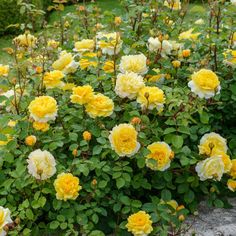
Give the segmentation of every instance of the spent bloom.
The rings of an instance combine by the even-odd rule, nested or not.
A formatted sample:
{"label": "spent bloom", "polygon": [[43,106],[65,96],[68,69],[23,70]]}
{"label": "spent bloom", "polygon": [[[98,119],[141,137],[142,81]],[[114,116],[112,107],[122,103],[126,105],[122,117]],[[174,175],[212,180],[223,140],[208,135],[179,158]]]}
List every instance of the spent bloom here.
{"label": "spent bloom", "polygon": [[200,98],[204,98],[208,99],[214,96],[219,93],[221,88],[220,83],[220,82],[217,76],[213,71],[205,69],[202,69],[197,72],[196,72],[191,76],[191,80],[188,84],[192,92],[199,96]]}
{"label": "spent bloom", "polygon": [[128,156],[128,157],[132,156],[137,153],[140,147],[140,143],[137,141],[137,137],[138,133],[137,132],[133,126],[129,124],[120,124],[120,125],[113,127],[112,131],[110,131],[109,139],[112,149],[120,156]]}
{"label": "spent bloom", "polygon": [[28,168],[29,174],[30,174],[37,179],[41,180],[45,180],[49,178],[55,174],[56,172],[56,164],[55,160],[53,156],[50,152],[44,150],[44,151],[38,149],[34,151],[30,153],[30,154],[27,161],[28,163]]}
{"label": "spent bloom", "polygon": [[52,97],[48,96],[40,96],[38,97],[37,97],[32,101],[31,102],[28,108],[28,109],[30,113],[30,117],[32,117],[35,121],[42,122],[46,122],[51,120],[55,120],[57,115],[57,104],[56,100]]}
{"label": "spent bloom", "polygon": [[54,186],[56,191],[56,197],[58,200],[62,200],[66,201],[70,199],[74,200],[78,197],[79,193],[79,192],[82,188],[79,183],[79,178],[78,178],[70,173],[62,173],[60,174],[59,174],[54,182]]}
{"label": "spent bloom", "polygon": [[133,234],[135,236],[146,236],[152,232],[153,231],[152,224],[151,216],[144,211],[140,211],[138,212],[133,214],[128,217],[128,222],[126,225],[127,230]]}

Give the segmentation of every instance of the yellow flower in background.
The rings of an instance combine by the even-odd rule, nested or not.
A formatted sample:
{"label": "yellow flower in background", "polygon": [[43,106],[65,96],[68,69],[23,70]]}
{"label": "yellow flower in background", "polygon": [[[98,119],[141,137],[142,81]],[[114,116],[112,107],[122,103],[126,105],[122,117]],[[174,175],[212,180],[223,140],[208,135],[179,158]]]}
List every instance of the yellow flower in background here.
{"label": "yellow flower in background", "polygon": [[37,140],[36,136],[32,135],[28,136],[25,138],[25,144],[29,146],[33,146],[36,142]]}
{"label": "yellow flower in background", "polygon": [[229,154],[228,156],[225,152],[215,149],[212,152],[211,156],[213,157],[213,158],[217,156],[218,158],[218,156],[221,157],[222,160],[224,164],[224,173],[228,173],[231,170],[232,166],[232,162],[229,156]]}
{"label": "yellow flower in background", "polygon": [[84,131],[83,134],[83,139],[86,141],[90,141],[92,136],[90,132],[88,131]]}
{"label": "yellow flower in background", "polygon": [[146,236],[152,232],[153,230],[152,225],[151,216],[144,211],[140,211],[136,213],[129,216],[128,218],[128,222],[126,225],[127,230],[133,234],[135,236]]}
{"label": "yellow flower in background", "polygon": [[7,77],[9,72],[9,65],[4,65],[0,64],[0,76],[4,76]]}
{"label": "yellow flower in background", "polygon": [[179,68],[181,64],[181,62],[177,60],[173,60],[175,61],[172,61],[172,64],[174,68]]}
{"label": "yellow flower in background", "polygon": [[140,90],[137,98],[137,102],[140,104],[143,109],[147,109],[151,110],[155,108],[159,111],[160,109],[161,111],[163,107],[165,102],[165,96],[163,91],[157,87],[151,87],[145,86],[147,87],[144,87]]}
{"label": "yellow flower in background", "polygon": [[[182,51],[182,57],[186,58],[190,56],[191,55],[191,51],[192,50],[186,49]],[[180,55],[180,57],[181,57],[181,56]]]}
{"label": "yellow flower in background", "polygon": [[11,213],[9,209],[7,208],[3,208],[5,207],[0,206],[0,235],[3,236],[7,235],[7,233],[4,229],[4,226],[13,222],[10,215]]}
{"label": "yellow flower in background", "polygon": [[231,161],[232,165],[229,175],[230,173],[230,176],[234,179],[236,179],[236,159],[234,159]]}
{"label": "yellow flower in background", "polygon": [[84,53],[82,58],[79,61],[79,65],[82,70],[87,69],[89,67],[97,67],[98,62],[94,59],[98,56],[97,55],[96,53],[91,53],[91,52],[89,53]]}
{"label": "yellow flower in background", "polygon": [[90,117],[94,118],[97,117],[105,117],[109,116],[113,113],[114,105],[113,101],[108,97],[102,94],[99,93],[93,96],[93,98],[88,102],[90,103],[85,104],[86,111]]}
{"label": "yellow flower in background", "polygon": [[48,88],[62,87],[64,83],[60,80],[63,78],[64,78],[64,74],[59,70],[53,70],[55,71],[47,72],[46,72],[43,78],[43,82],[47,89]]}
{"label": "yellow flower in background", "polygon": [[43,122],[39,122],[35,121],[34,123],[33,121],[33,127],[35,130],[45,132],[49,130],[50,125],[47,123]]}
{"label": "yellow flower in background", "polygon": [[17,122],[18,121],[10,120],[7,125],[10,127],[12,127],[12,128],[16,126]]}
{"label": "yellow flower in background", "polygon": [[52,65],[53,69],[55,70],[59,70],[66,74],[70,73],[74,73],[77,69],[79,64],[74,59],[74,58],[71,53],[67,53],[66,51],[62,51],[60,54],[59,59],[55,61]]}
{"label": "yellow flower in background", "polygon": [[113,73],[114,71],[114,61],[106,61],[104,64],[103,68],[101,68],[105,71],[103,72],[109,73]]}
{"label": "yellow flower in background", "polygon": [[165,79],[166,75],[166,74],[161,73],[160,69],[154,68],[151,70],[153,71],[157,74],[151,75],[148,74],[148,76],[147,74],[145,78],[147,78],[148,82],[157,82]]}
{"label": "yellow flower in background", "polygon": [[163,142],[155,142],[150,145],[146,148],[151,152],[146,156],[146,166],[153,170],[156,170],[163,171],[169,168],[170,166],[171,161],[173,153],[170,147],[167,143]]}
{"label": "yellow flower in background", "polygon": [[200,140],[200,143],[198,147],[199,149],[199,154],[202,155],[212,156],[213,153],[220,152],[226,153],[228,148],[226,139],[225,139],[218,134],[214,132],[212,132],[204,135],[203,136]]}
{"label": "yellow flower in background", "polygon": [[190,29],[187,31],[183,32],[179,34],[179,40],[183,40],[187,39],[192,40],[197,40],[199,35],[201,34],[199,33],[192,33],[194,29]]}
{"label": "yellow flower in background", "polygon": [[164,2],[164,6],[165,6],[173,10],[180,10],[181,8],[181,1],[179,0],[165,0]]}
{"label": "yellow flower in background", "polygon": [[191,80],[188,84],[188,86],[192,89],[190,90],[201,98],[205,98],[208,99],[219,93],[221,89],[220,82],[217,76],[213,71],[205,69],[202,69],[197,72],[196,72],[191,76]]}
{"label": "yellow flower in background", "polygon": [[133,55],[123,56],[121,57],[120,66],[119,68],[122,73],[129,72],[133,72],[142,75],[146,74],[148,70],[148,68],[146,64],[147,63],[147,59],[145,55],[141,54],[137,55]]}
{"label": "yellow flower in background", "polygon": [[73,83],[64,83],[62,87],[63,90],[68,91],[66,90],[71,90],[77,86]]}
{"label": "yellow flower in background", "polygon": [[27,160],[28,166],[28,173],[37,179],[41,180],[45,180],[53,176],[56,172],[56,164],[55,160],[53,156],[50,152],[46,151],[43,151],[39,149],[37,149],[29,154],[29,156]]}
{"label": "yellow flower in background", "polygon": [[117,16],[116,16],[114,20],[115,25],[118,26],[122,23],[122,21],[121,17]]}
{"label": "yellow flower in background", "polygon": [[94,40],[90,39],[83,39],[83,40],[76,42],[75,41],[74,48],[73,50],[77,52],[82,53],[88,51],[92,52],[94,50],[95,44]]}
{"label": "yellow flower in background", "polygon": [[143,77],[138,75],[138,74],[131,72],[130,73],[126,72],[125,74],[118,74],[116,82],[115,91],[118,96],[122,98],[128,97],[130,99],[135,99],[141,88],[143,88],[145,85],[143,79]]}
{"label": "yellow flower in background", "polygon": [[5,134],[6,138],[5,142],[4,140],[0,140],[0,147],[3,146],[7,145],[13,138],[8,134]]}
{"label": "yellow flower in background", "polygon": [[74,200],[78,197],[79,193],[79,192],[82,188],[79,184],[79,178],[78,178],[70,173],[62,173],[58,175],[56,180],[54,181],[54,185],[56,192],[56,197],[58,200],[62,200],[66,201],[70,199]]}
{"label": "yellow flower in background", "polygon": [[75,87],[72,89],[73,93],[70,97],[72,103],[76,103],[82,105],[87,103],[91,101],[94,95],[93,90],[93,88],[89,85],[85,85],[83,86],[79,86]]}
{"label": "yellow flower in background", "polygon": [[47,44],[48,46],[49,47],[54,49],[58,48],[58,47],[60,43],[59,42],[52,39],[53,40],[49,40]]}
{"label": "yellow flower in background", "polygon": [[42,122],[46,122],[51,120],[55,120],[57,115],[57,104],[56,100],[52,97],[48,96],[40,96],[38,97],[37,97],[32,101],[31,102],[28,108],[28,109],[30,113],[30,117],[32,117],[35,121]]}
{"label": "yellow flower in background", "polygon": [[228,190],[229,189],[234,192],[235,192],[236,188],[236,180],[230,179],[227,181]]}
{"label": "yellow flower in background", "polygon": [[138,133],[137,132],[133,126],[129,124],[120,124],[120,125],[113,127],[112,131],[110,131],[109,139],[112,149],[120,156],[128,156],[128,157],[132,156],[137,153],[140,147],[140,143],[137,141],[137,137]]}
{"label": "yellow flower in background", "polygon": [[33,47],[35,46],[37,42],[37,38],[32,35],[31,34],[26,32],[25,34],[22,34],[13,39],[14,42],[17,46],[22,47]]}
{"label": "yellow flower in background", "polygon": [[222,176],[224,172],[224,162],[223,162],[221,157],[219,156],[213,156],[215,157],[210,157],[204,160],[197,163],[196,168],[195,168],[201,181],[208,180],[206,179],[211,179],[215,180],[220,181]]}
{"label": "yellow flower in background", "polygon": [[121,49],[123,41],[122,43],[122,41],[119,33],[118,32],[108,33],[98,32],[97,37],[96,35],[97,40],[97,44],[100,49],[101,49],[103,54],[114,55],[115,53],[115,55],[119,53]]}
{"label": "yellow flower in background", "polygon": [[236,50],[227,50],[224,54],[224,55],[226,59],[224,61],[225,63],[233,67],[235,67],[236,65]]}

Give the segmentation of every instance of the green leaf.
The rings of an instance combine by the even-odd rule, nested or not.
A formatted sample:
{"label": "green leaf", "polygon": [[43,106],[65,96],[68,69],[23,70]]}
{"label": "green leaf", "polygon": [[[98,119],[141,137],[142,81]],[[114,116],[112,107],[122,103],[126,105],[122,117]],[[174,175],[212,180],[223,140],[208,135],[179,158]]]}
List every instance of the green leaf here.
{"label": "green leaf", "polygon": [[208,113],[207,113],[203,111],[204,112],[200,113],[200,119],[201,123],[206,124],[210,123],[209,122],[209,117]]}
{"label": "green leaf", "polygon": [[223,208],[224,206],[224,202],[219,199],[217,199],[214,201],[214,205],[219,208]]}
{"label": "green leaf", "polygon": [[93,155],[97,155],[101,153],[102,149],[102,147],[98,145],[96,145],[95,147],[94,145],[93,151]]}
{"label": "green leaf", "polygon": [[185,193],[184,198],[184,199],[186,203],[190,203],[193,202],[195,196],[193,191],[191,190],[189,190],[189,191]]}
{"label": "green leaf", "polygon": [[172,135],[172,136],[171,140],[172,138],[172,143],[174,146],[175,147],[179,149],[180,148],[183,146],[183,137],[179,135]]}
{"label": "green leaf", "polygon": [[89,235],[90,236],[105,236],[105,235],[102,231],[96,230],[92,231]]}
{"label": "green leaf", "polygon": [[57,221],[52,221],[49,226],[50,229],[57,229],[60,223]]}
{"label": "green leaf", "polygon": [[26,211],[26,215],[29,220],[33,220],[34,219],[34,215],[31,209],[27,209]]}
{"label": "green leaf", "polygon": [[171,200],[172,195],[170,191],[166,189],[162,190],[161,194],[161,198],[165,201],[167,201]]}
{"label": "green leaf", "polygon": [[125,180],[123,178],[120,178],[116,179],[116,185],[118,189],[122,188],[125,184]]}

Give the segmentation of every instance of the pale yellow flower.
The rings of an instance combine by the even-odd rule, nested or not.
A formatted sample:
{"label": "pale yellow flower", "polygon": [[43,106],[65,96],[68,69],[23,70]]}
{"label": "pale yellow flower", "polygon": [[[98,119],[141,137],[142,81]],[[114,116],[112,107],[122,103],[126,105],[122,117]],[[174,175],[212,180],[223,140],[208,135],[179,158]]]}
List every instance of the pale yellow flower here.
{"label": "pale yellow flower", "polygon": [[230,173],[230,176],[234,179],[236,179],[236,159],[234,159],[231,161],[232,165],[229,175]]}
{"label": "pale yellow flower", "polygon": [[229,189],[233,192],[235,192],[236,188],[236,180],[230,179],[227,181],[227,185]]}
{"label": "pale yellow flower", "polygon": [[94,50],[95,44],[94,40],[90,39],[83,39],[83,40],[76,42],[75,41],[74,48],[73,50],[77,52],[82,53],[88,51],[92,52]]}
{"label": "pale yellow flower", "polygon": [[129,124],[120,124],[120,125],[113,127],[112,131],[110,131],[109,139],[112,149],[120,156],[128,156],[128,157],[132,156],[137,153],[140,147],[140,143],[137,141],[137,137],[138,133],[137,132],[133,126]]}
{"label": "pale yellow flower", "polygon": [[122,98],[129,97],[127,98],[132,99],[136,98],[138,93],[139,93],[140,89],[144,87],[145,85],[142,76],[139,76],[138,74],[131,72],[130,73],[126,72],[125,74],[118,74],[116,82],[115,91],[118,96]]}
{"label": "pale yellow flower", "polygon": [[102,69],[107,73],[113,73],[114,71],[114,61],[106,61],[104,64],[104,65]]}
{"label": "pale yellow flower", "polygon": [[62,173],[58,175],[56,180],[54,181],[54,185],[56,192],[56,197],[58,200],[62,200],[66,201],[69,199],[75,200],[78,197],[79,193],[79,192],[82,188],[79,184],[79,178],[78,178],[70,173]]}
{"label": "pale yellow flower", "polygon": [[28,165],[28,170],[30,175],[31,175],[37,179],[41,180],[45,180],[53,176],[56,172],[56,164],[55,160],[53,156],[50,152],[44,150],[44,151],[38,149],[34,151],[30,153],[30,154],[27,161]]}
{"label": "pale yellow flower", "polygon": [[55,49],[59,46],[60,43],[59,42],[52,39],[53,40],[49,40],[47,44],[48,46],[49,47]]}
{"label": "pale yellow flower", "polygon": [[43,80],[43,82],[46,87],[47,88],[51,88],[62,87],[64,83],[61,81],[63,77],[64,79],[64,74],[59,70],[53,70],[55,71],[47,72],[45,74]]}
{"label": "pale yellow flower", "polygon": [[49,130],[50,125],[47,123],[43,122],[39,122],[35,121],[34,123],[33,121],[33,127],[35,130],[45,132]]}
{"label": "pale yellow flower", "polygon": [[7,233],[4,229],[4,226],[13,222],[10,216],[11,213],[9,209],[7,208],[3,208],[5,207],[0,206],[0,235],[3,236],[7,235]]}
{"label": "pale yellow flower", "polygon": [[4,65],[0,64],[0,76],[4,76],[7,77],[9,72],[9,65]]}
{"label": "pale yellow flower", "polygon": [[22,34],[13,39],[14,43],[19,46],[22,47],[34,47],[36,44],[37,40],[38,39],[29,33],[24,33],[26,34]]}
{"label": "pale yellow flower", "polygon": [[194,29],[190,28],[192,29],[190,29],[187,31],[180,33],[179,38],[179,40],[183,40],[187,39],[192,40],[197,40],[199,35],[201,34],[199,33],[192,33]]}

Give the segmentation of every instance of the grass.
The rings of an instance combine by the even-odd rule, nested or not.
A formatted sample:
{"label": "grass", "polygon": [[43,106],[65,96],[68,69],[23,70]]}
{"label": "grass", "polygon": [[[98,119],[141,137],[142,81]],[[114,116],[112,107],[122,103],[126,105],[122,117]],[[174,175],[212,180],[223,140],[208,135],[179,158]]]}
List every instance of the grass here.
{"label": "grass", "polygon": [[[123,10],[119,3],[119,0],[98,0],[96,1],[98,5],[102,10],[103,11],[115,11],[117,15],[121,15],[123,14]],[[8,64],[9,60],[11,60],[11,57],[4,51],[2,49],[7,47],[11,47],[12,45],[12,40],[13,36],[9,35],[10,36],[4,36],[0,37],[0,64]],[[195,4],[190,4],[190,9],[187,15],[185,20],[193,21],[198,18],[206,18],[206,10],[203,6]],[[52,12],[50,16],[49,17],[49,24],[53,24],[53,22],[58,20],[58,15],[56,12]],[[70,5],[72,6],[66,6],[63,15],[65,15],[70,12],[75,12],[76,8],[74,5]]]}

